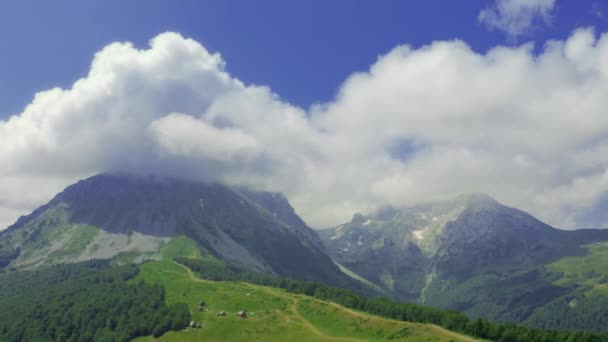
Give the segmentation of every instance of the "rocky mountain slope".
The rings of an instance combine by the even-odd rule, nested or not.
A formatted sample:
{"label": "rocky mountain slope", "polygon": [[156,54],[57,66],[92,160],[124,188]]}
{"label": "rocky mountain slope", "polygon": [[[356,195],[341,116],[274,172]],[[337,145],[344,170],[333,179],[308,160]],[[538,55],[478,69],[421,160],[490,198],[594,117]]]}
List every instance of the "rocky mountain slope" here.
{"label": "rocky mountain slope", "polygon": [[319,231],[327,249],[335,260],[365,278],[383,287],[400,298],[417,301],[425,284],[426,274],[432,265],[433,257],[445,243],[442,239],[446,225],[457,219],[471,201],[481,201],[483,196],[477,194],[459,197],[455,200],[403,208],[384,207],[368,215],[355,214],[352,221],[332,229]]}
{"label": "rocky mountain slope", "polygon": [[218,184],[209,184],[151,176],[137,176],[121,174],[101,174],[71,185],[45,205],[19,220],[12,226],[0,233],[0,266],[23,268],[101,258],[112,258],[123,262],[162,258],[168,250],[176,250],[177,239],[191,241],[202,254],[208,253],[219,259],[252,270],[289,277],[323,281],[335,284],[343,284],[349,281],[326,254],[316,233],[297,216],[285,197],[280,194],[234,189]]}
{"label": "rocky mountain slope", "polygon": [[[439,307],[461,310],[475,316],[482,316],[497,320],[516,321],[544,327],[554,327],[545,323],[546,307],[553,306],[564,310],[562,316],[551,319],[555,322],[584,319],[573,317],[585,316],[588,322],[568,326],[572,328],[587,328],[606,332],[599,320],[573,311],[591,309],[580,307],[576,309],[566,304],[579,297],[578,303],[587,302],[590,295],[599,295],[598,300],[608,299],[608,292],[596,291],[608,286],[608,276],[602,281],[602,275],[608,275],[608,265],[598,265],[585,281],[567,282],[562,279],[570,276],[550,266],[564,258],[583,257],[589,253],[589,244],[608,242],[608,230],[587,229],[568,231],[556,229],[519,210],[504,206],[484,194],[468,194],[444,202],[401,208],[387,207],[367,215],[356,214],[351,222],[319,232],[330,254],[339,263],[360,276],[390,292],[394,297]],[[605,307],[600,317],[608,317],[608,307]],[[585,283],[589,278],[595,281]]]}

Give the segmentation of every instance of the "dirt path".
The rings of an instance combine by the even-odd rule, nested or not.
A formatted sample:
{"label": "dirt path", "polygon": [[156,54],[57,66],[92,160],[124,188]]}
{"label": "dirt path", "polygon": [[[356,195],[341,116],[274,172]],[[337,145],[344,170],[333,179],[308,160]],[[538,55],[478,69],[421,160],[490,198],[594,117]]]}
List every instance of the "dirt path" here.
{"label": "dirt path", "polygon": [[[426,326],[430,329],[438,332],[445,336],[458,339],[459,341],[468,342],[478,342],[479,340],[447,330],[439,326],[431,324],[415,323],[391,319],[378,316],[379,319],[391,321],[402,324],[406,323],[415,324]],[[319,330],[303,317],[300,314],[295,306],[298,300],[294,295],[295,298],[291,297],[287,294],[279,291],[264,287],[266,291],[287,299],[292,299],[293,302],[290,307],[294,314],[302,320],[308,323],[312,329]],[[376,316],[369,314],[356,311],[329,301],[329,305],[335,307],[352,315],[366,319],[372,317],[376,317]],[[313,297],[312,300],[322,303],[326,303]],[[343,340],[354,340],[346,338]]]}
{"label": "dirt path", "polygon": [[344,337],[338,337],[325,334],[321,331],[309,321],[301,315],[297,308],[298,301],[296,298],[290,305],[289,307],[291,311],[298,320],[302,322],[305,327],[317,335],[325,338],[330,340],[341,341],[366,341],[361,339]]}
{"label": "dirt path", "polygon": [[[302,324],[305,328],[309,330],[316,335],[326,340],[333,341],[349,341],[356,342],[365,341],[365,339],[361,339],[328,335],[321,331],[313,324],[300,314],[299,310],[297,308],[297,304],[299,303],[299,299],[296,295],[290,294],[275,290],[271,288],[258,286],[252,284],[246,283],[242,283],[245,285],[252,288],[258,289],[262,288],[266,292],[274,296],[277,296],[286,299],[289,303],[288,308],[290,312],[294,317],[293,321],[297,321]],[[288,320],[291,319],[287,315],[279,310],[279,314],[285,315]]]}
{"label": "dirt path", "polygon": [[176,264],[185,270],[186,270],[191,280],[198,282],[209,283],[212,281],[206,280],[196,276],[191,269],[186,266],[181,264],[177,262],[175,262]]}
{"label": "dirt path", "polygon": [[[360,339],[344,337],[338,337],[325,334],[309,321],[301,315],[297,308],[299,300],[297,295],[288,293],[263,286],[259,286],[244,282],[242,284],[255,289],[262,289],[266,292],[285,299],[289,302],[289,310],[302,325],[316,335],[327,340],[340,341],[365,341],[365,339]],[[467,342],[478,342],[479,340],[447,330],[437,325],[417,323],[440,333],[445,336],[454,338],[460,341]],[[346,312],[352,315],[364,318],[376,317],[377,316],[356,311],[332,302],[329,302],[330,305]],[[191,269],[186,266],[176,262],[176,264],[185,269],[192,281],[207,283],[211,281],[200,278],[195,275]],[[404,323],[414,324],[414,323],[396,320],[378,316],[378,318],[403,324]],[[309,299],[322,303],[327,303],[312,297]],[[285,315],[289,322],[290,319],[287,315],[279,310],[280,315]]]}
{"label": "dirt path", "polygon": [[[289,307],[290,312],[294,315],[296,320],[300,322],[304,327],[316,335],[327,340],[336,341],[348,341],[359,342],[364,340],[352,338],[337,337],[328,335],[321,331],[309,321],[302,316],[297,309],[297,304],[299,299],[277,291],[274,291],[267,287],[260,287],[265,291],[273,295],[281,297],[288,300],[290,302]],[[191,280],[198,282],[210,282],[210,281],[202,279],[196,276],[191,269],[186,266],[176,262],[176,264],[186,270]],[[260,286],[247,283],[242,283],[245,285],[259,290]],[[280,311],[278,312],[286,317],[287,321],[292,320],[284,313]]]}

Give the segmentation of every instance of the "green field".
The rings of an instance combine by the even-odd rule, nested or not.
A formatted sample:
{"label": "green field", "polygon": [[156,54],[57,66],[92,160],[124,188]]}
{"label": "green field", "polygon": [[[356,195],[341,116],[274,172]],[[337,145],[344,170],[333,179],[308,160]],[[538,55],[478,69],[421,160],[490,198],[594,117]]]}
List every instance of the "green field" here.
{"label": "green field", "polygon": [[[202,328],[190,328],[177,332],[170,332],[157,339],[161,341],[351,341],[474,341],[471,338],[447,331],[437,326],[391,320],[351,310],[332,303],[324,302],[308,296],[292,294],[279,289],[238,282],[211,282],[194,277],[190,270],[176,263],[168,261],[144,263],[141,267],[139,275],[134,281],[142,280],[148,283],[160,284],[165,287],[167,304],[186,303],[190,308],[194,321],[202,324]],[[198,305],[200,301],[205,301],[208,311],[199,312]],[[240,318],[236,315],[241,309],[247,312],[248,318]],[[136,341],[154,341],[154,337],[144,337]],[[216,315],[222,310],[228,314],[223,318]]]}

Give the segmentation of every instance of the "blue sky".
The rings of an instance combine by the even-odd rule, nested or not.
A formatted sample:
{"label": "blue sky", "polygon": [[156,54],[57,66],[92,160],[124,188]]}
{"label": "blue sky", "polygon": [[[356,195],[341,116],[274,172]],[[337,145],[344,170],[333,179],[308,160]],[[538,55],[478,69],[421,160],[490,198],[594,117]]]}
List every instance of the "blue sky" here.
{"label": "blue sky", "polygon": [[78,0],[46,1],[0,1],[0,229],[45,202],[72,182],[103,172],[116,171],[155,173],[283,192],[306,221],[315,227],[327,227],[348,221],[356,211],[364,213],[384,205],[406,205],[442,199],[473,191],[485,192],[508,205],[526,210],[557,227],[608,226],[601,213],[608,198],[608,41],[608,4],[604,1],[535,0],[315,1],[173,1]]}
{"label": "blue sky", "polygon": [[36,92],[56,86],[68,87],[78,78],[86,76],[94,53],[107,44],[116,41],[130,41],[143,49],[151,38],[164,31],[177,31],[202,43],[211,51],[220,52],[227,63],[227,70],[245,82],[266,85],[293,104],[306,107],[315,102],[331,100],[340,84],[354,71],[365,71],[377,58],[399,44],[424,45],[436,40],[461,39],[477,51],[483,51],[500,44],[514,44],[534,40],[540,47],[548,39],[564,39],[577,27],[590,26],[604,32],[608,22],[598,12],[608,13],[608,4],[598,0],[558,1],[552,14],[553,18],[549,25],[538,25],[532,30],[514,40],[499,30],[491,30],[478,20],[479,12],[494,3],[487,0],[448,1],[442,0],[333,1],[319,0],[295,1],[270,0],[250,1],[175,1],[73,0],[51,1],[9,0],[0,3],[0,40],[2,47],[0,58],[0,119],[21,112]]}

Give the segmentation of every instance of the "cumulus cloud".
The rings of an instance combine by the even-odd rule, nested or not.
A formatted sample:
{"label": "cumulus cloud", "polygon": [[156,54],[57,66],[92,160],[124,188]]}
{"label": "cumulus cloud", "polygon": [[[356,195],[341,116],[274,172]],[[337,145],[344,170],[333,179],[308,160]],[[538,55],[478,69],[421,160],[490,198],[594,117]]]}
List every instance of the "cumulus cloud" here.
{"label": "cumulus cloud", "polygon": [[88,75],[68,89],[53,89],[39,93],[22,113],[0,123],[0,224],[6,226],[23,214],[50,199],[57,191],[77,180],[103,171],[151,172],[242,185],[285,193],[305,220],[318,227],[343,223],[357,211],[363,212],[385,204],[404,205],[450,197],[468,191],[487,192],[508,205],[522,208],[557,226],[606,225],[595,213],[608,197],[608,116],[604,115],[608,104],[608,35],[596,35],[590,28],[575,31],[566,41],[549,41],[540,54],[535,54],[531,45],[495,48],[483,54],[472,51],[463,41],[442,41],[417,49],[400,45],[382,57],[366,72],[353,74],[343,82],[335,99],[306,109],[289,104],[265,86],[246,85],[228,73],[220,55],[208,52],[201,44],[175,33],[164,33],[151,40],[149,49],[138,50],[128,43],[114,43],[97,52]]}
{"label": "cumulus cloud", "polygon": [[549,24],[551,20],[551,14],[555,6],[555,0],[496,0],[494,6],[485,9],[480,12],[478,17],[479,21],[485,24],[492,29],[498,29],[504,31],[512,38],[528,32],[538,23],[545,24]]}

